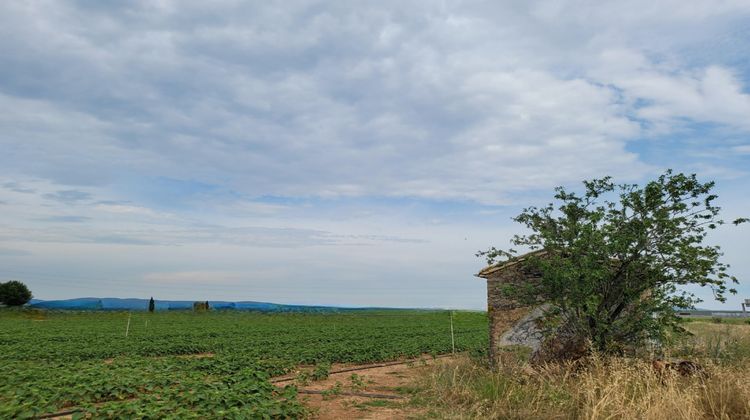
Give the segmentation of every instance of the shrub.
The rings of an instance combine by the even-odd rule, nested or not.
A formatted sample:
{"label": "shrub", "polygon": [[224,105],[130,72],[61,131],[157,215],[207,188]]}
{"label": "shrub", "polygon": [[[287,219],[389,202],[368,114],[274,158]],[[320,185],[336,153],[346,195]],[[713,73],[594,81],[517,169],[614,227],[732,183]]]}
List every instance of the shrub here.
{"label": "shrub", "polygon": [[0,303],[10,306],[21,306],[29,302],[32,297],[32,293],[24,283],[14,280],[3,283],[0,283]]}

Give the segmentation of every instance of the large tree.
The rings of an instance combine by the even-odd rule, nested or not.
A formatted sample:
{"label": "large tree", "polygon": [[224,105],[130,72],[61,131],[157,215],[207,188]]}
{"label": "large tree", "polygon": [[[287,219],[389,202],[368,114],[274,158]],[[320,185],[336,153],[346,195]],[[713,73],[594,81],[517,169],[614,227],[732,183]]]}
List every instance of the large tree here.
{"label": "large tree", "polygon": [[[609,177],[584,182],[585,190],[580,194],[558,187],[554,196],[556,202],[540,208],[530,207],[513,219],[528,228],[528,234],[514,236],[511,244],[533,250],[543,250],[526,259],[526,265],[542,274],[539,282],[519,287],[509,286],[506,292],[523,301],[551,303],[542,323],[548,333],[564,329],[568,335],[585,340],[600,352],[616,352],[647,339],[661,341],[672,331],[681,331],[675,309],[693,308],[700,300],[682,288],[688,285],[709,286],[716,300],[725,301],[727,293],[737,293],[730,285],[739,281],[728,273],[729,266],[719,260],[722,255],[719,246],[704,244],[708,232],[724,223],[714,202],[717,196],[712,193],[714,182],[701,183],[694,175],[677,174],[668,171],[644,186],[613,183]],[[517,251],[492,248],[480,253],[492,263],[515,258]],[[743,218],[733,221],[737,225],[748,220]]]}
{"label": "large tree", "polygon": [[19,281],[7,281],[9,282],[0,283],[0,303],[9,306],[21,306],[29,302],[33,296],[31,292],[25,284]]}

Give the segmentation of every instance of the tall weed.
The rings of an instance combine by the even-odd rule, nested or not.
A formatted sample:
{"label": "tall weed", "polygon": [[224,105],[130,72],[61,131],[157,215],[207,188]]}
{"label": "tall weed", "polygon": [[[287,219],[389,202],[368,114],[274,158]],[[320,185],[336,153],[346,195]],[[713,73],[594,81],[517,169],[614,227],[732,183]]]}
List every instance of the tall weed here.
{"label": "tall weed", "polygon": [[508,419],[545,418],[556,419],[721,419],[750,418],[750,329],[743,325],[696,323],[690,327],[694,335],[668,351],[668,356],[686,357],[702,365],[706,375],[681,376],[675,372],[657,372],[648,358],[593,357],[581,364],[562,364],[533,367],[525,362],[508,362],[492,371],[480,360],[464,357],[437,364],[420,377],[414,403],[428,408],[428,416],[451,419],[487,418]]}

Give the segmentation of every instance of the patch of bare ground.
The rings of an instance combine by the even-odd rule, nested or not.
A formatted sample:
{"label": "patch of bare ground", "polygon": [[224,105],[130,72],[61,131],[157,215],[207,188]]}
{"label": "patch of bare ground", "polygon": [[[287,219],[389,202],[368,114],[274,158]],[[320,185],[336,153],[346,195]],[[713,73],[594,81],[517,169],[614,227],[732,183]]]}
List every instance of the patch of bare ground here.
{"label": "patch of bare ground", "polygon": [[211,358],[215,356],[215,354],[211,352],[202,352],[204,353],[185,354],[176,356],[177,358],[188,359],[194,359]]}
{"label": "patch of bare ground", "polygon": [[[421,359],[372,365],[335,364],[331,368],[331,373],[326,380],[297,382],[300,394],[300,399],[312,412],[313,418],[324,419],[409,419],[420,415],[425,410],[409,405],[409,392],[419,373],[431,365],[442,363],[448,358],[438,358],[426,357]],[[273,381],[280,385],[295,382],[288,376]]]}
{"label": "patch of bare ground", "polygon": [[399,420],[412,418],[416,416],[420,413],[416,408],[410,407],[404,403],[392,402],[385,400],[374,400],[370,398],[346,396],[329,397],[318,395],[309,395],[299,399],[312,411],[312,417],[318,419],[355,419],[384,420],[388,419]]}
{"label": "patch of bare ground", "polygon": [[73,415],[71,414],[68,414],[64,415],[47,417],[42,417],[42,419],[59,420],[71,420],[73,419]]}
{"label": "patch of bare ground", "polygon": [[[425,364],[437,359],[452,357],[451,354],[435,356],[428,354],[424,354],[416,358],[400,358],[392,361],[368,364],[346,363],[334,363],[330,365],[330,373],[338,373],[342,371],[357,371],[388,366],[404,364]],[[289,383],[295,380],[301,372],[311,372],[316,366],[314,365],[300,365],[295,369],[290,372],[290,373],[272,378],[271,382],[284,384]]]}

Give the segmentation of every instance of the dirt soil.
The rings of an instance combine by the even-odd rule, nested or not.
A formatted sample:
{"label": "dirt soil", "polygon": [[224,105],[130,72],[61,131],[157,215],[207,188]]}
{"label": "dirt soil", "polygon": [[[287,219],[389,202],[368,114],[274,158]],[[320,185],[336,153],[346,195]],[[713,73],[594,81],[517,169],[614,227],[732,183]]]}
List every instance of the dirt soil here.
{"label": "dirt soil", "polygon": [[[401,364],[377,367],[370,365],[357,366],[336,364],[331,367],[331,373],[345,369],[364,368],[361,370],[333,373],[325,380],[302,383],[291,381],[276,382],[280,386],[291,383],[296,383],[300,391],[299,399],[313,411],[313,417],[320,419],[409,419],[422,415],[422,410],[409,405],[409,392],[419,372],[429,365],[444,362],[447,358],[434,359],[429,356],[419,360]],[[309,391],[322,394],[305,394]]]}

